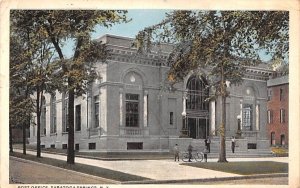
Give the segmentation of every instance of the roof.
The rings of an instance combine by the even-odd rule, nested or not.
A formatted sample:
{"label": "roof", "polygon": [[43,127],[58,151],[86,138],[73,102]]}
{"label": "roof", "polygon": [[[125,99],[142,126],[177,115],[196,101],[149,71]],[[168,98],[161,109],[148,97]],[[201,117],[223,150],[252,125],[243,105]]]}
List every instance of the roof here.
{"label": "roof", "polygon": [[[106,34],[100,37],[101,38],[96,39],[96,41],[100,41],[104,43],[109,45],[123,47],[131,49],[135,49],[137,48],[133,47],[133,43],[135,39],[136,38],[133,38],[121,36],[109,34]],[[151,47],[151,51],[158,51],[158,50],[166,53],[170,53],[173,50],[174,46],[170,44],[164,43],[162,43],[158,46],[153,46]]]}
{"label": "roof", "polygon": [[[119,49],[114,53],[120,53],[121,55],[128,54],[128,53],[124,51],[128,51],[126,50],[134,51],[136,50],[136,47],[133,46],[134,38],[109,34],[106,34],[95,40],[101,42],[111,47],[109,48]],[[151,47],[151,53],[157,54],[157,52],[159,52],[166,57],[167,60],[167,56],[172,52],[174,48],[174,44],[160,43],[159,45],[155,45]],[[264,80],[267,80],[269,76],[273,71],[271,70],[267,62],[261,62],[255,66],[249,66],[246,68],[257,73],[258,72],[262,72],[268,77]],[[236,61],[249,61],[249,59],[239,58],[238,57]],[[121,54],[120,49],[123,50]]]}
{"label": "roof", "polygon": [[279,77],[272,79],[268,80],[267,83],[267,87],[275,86],[279,85],[288,84],[289,82],[289,76],[287,75],[285,76]]}

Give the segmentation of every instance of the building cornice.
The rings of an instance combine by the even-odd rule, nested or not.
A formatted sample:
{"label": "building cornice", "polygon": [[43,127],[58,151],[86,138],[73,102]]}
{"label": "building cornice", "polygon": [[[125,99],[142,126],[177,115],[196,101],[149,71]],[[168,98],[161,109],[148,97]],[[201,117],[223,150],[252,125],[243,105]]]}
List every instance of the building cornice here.
{"label": "building cornice", "polygon": [[168,56],[166,55],[155,53],[140,54],[135,50],[131,49],[111,48],[110,50],[111,56],[110,54],[109,60],[111,60],[128,63],[142,64],[146,65],[159,66],[167,66],[167,62]]}
{"label": "building cornice", "polygon": [[[133,47],[132,45],[134,38],[107,34],[96,40],[101,41],[106,44],[111,54],[109,60],[118,62],[131,63],[143,65],[148,65],[158,67],[163,66],[169,67],[168,62],[169,55],[172,50],[171,50],[174,45],[170,44],[162,44],[161,47],[154,46],[153,50],[149,52],[141,54],[137,52],[137,48]],[[270,69],[268,69],[266,64],[262,63],[257,66],[253,67],[254,66],[246,66],[246,71],[244,77],[245,79],[261,80],[265,81],[269,79],[275,72]],[[247,61],[247,59],[239,59],[238,61]]]}

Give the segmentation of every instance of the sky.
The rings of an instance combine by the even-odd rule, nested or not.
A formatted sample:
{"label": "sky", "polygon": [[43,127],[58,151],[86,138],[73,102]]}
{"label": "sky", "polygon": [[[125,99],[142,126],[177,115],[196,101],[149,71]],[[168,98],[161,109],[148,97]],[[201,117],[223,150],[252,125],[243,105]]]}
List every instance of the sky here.
{"label": "sky", "polygon": [[[106,34],[109,34],[121,36],[133,38],[137,35],[139,31],[143,30],[144,28],[158,23],[165,18],[165,14],[173,10],[161,9],[137,9],[135,10],[128,10],[128,12],[127,17],[132,19],[132,21],[128,23],[116,24],[114,25],[110,28],[99,27],[99,26],[95,28],[95,32],[91,34],[92,38],[92,39],[96,39]],[[63,51],[67,58],[68,58],[72,57],[73,53],[73,47],[74,43],[72,41],[68,41],[66,45],[64,46]],[[259,53],[261,60],[265,61],[269,61],[271,58],[271,56],[265,54],[265,51],[262,51]]]}
{"label": "sky", "polygon": [[144,28],[158,23],[165,18],[165,13],[169,11],[167,10],[158,10],[160,9],[155,10],[151,10],[147,9],[149,10],[129,10],[127,15],[130,20],[131,17],[132,21],[128,23],[118,24],[114,25],[113,27],[108,29],[104,28],[97,27],[96,29],[97,33],[96,31],[92,36],[92,38],[98,38],[103,35],[106,34],[120,35],[126,37],[130,37],[134,38],[140,30],[144,29]]}
{"label": "sky", "polygon": [[[138,32],[146,27],[153,25],[158,23],[165,18],[165,13],[170,11],[163,9],[165,10],[155,9],[146,9],[144,10],[140,9],[138,10],[129,10],[127,16],[127,17],[132,19],[132,21],[128,23],[116,24],[111,27],[112,28],[97,27],[95,28],[95,32],[91,34],[92,38],[92,39],[96,39],[106,34],[118,35],[121,36],[134,38],[138,33]],[[69,59],[72,55],[73,47],[73,43],[70,41],[65,45],[63,51]]]}

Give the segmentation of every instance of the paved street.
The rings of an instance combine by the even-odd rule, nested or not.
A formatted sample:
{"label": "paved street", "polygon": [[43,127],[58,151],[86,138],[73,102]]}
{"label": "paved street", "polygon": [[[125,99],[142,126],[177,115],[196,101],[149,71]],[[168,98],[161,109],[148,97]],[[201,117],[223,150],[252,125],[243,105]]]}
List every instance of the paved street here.
{"label": "paved street", "polygon": [[[182,162],[175,162],[171,159],[163,160],[136,160],[108,161],[89,159],[76,157],[75,162],[84,164],[97,166],[130,174],[135,175],[141,176],[155,180],[178,180],[197,179],[229,177],[236,177],[241,175],[211,170],[199,168],[192,167],[183,165],[178,165]],[[273,157],[271,158],[228,158],[228,161],[267,161],[288,162],[288,157]],[[41,153],[43,157],[56,158],[54,159],[66,160],[66,156],[45,153]],[[28,154],[35,154],[35,152],[27,151]],[[212,159],[209,161],[217,161],[217,159]],[[15,151],[21,152],[21,150],[17,150]]]}
{"label": "paved street", "polygon": [[116,182],[102,178],[84,174],[73,171],[63,169],[30,161],[17,158],[13,157],[10,157],[9,173],[10,179],[10,183],[39,184],[37,183],[50,184],[58,184],[62,183],[67,184],[71,183],[74,184],[107,184],[116,183]]}
{"label": "paved street", "polygon": [[[288,177],[274,177],[272,178],[264,178],[246,179],[234,180],[216,181],[210,181],[206,182],[194,181],[189,182],[189,184],[193,185],[197,184],[196,185],[202,184],[200,185],[222,185],[220,184],[229,185],[268,185],[288,185]],[[185,183],[178,183],[181,184],[187,184]]]}

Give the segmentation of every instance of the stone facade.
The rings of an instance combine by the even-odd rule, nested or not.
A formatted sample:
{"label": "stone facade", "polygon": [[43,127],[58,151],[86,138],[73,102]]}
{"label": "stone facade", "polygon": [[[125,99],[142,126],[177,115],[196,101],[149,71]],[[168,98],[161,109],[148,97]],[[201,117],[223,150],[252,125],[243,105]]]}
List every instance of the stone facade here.
{"label": "stone facade", "polygon": [[[111,51],[112,55],[106,63],[98,62],[96,68],[102,80],[96,80],[86,95],[75,98],[75,148],[82,151],[119,152],[135,151],[158,152],[169,151],[177,142],[183,149],[191,142],[202,142],[209,135],[217,141],[220,118],[220,104],[218,100],[205,103],[203,99],[207,95],[199,88],[205,81],[198,79],[192,71],[184,81],[175,85],[173,89],[166,87],[167,73],[169,68],[166,64],[167,58],[173,47],[168,44],[161,47],[154,47],[152,51],[146,55],[138,55],[132,45],[132,39],[118,36],[106,35],[98,39],[107,44]],[[257,67],[249,67],[241,85],[236,86],[232,85],[229,86],[230,97],[226,100],[226,135],[229,139],[232,135],[240,138],[240,150],[255,149],[264,149],[268,148],[267,119],[267,81],[272,72],[263,63]],[[67,131],[66,112],[67,104],[65,99],[67,95],[56,92],[55,97],[48,94],[45,95],[44,112],[44,118],[41,131],[43,135],[41,139],[42,145],[46,147],[67,148]],[[36,127],[32,124],[30,131],[30,144],[36,144]]]}
{"label": "stone facade", "polygon": [[289,91],[289,85],[288,76],[282,76],[284,77],[273,78],[275,79],[270,79],[267,84],[268,86],[268,106],[267,104],[268,110],[268,122],[267,127],[268,133],[268,137],[270,141],[270,145],[275,146],[288,146],[288,139],[289,141],[288,132],[288,115],[289,109],[288,111]]}

